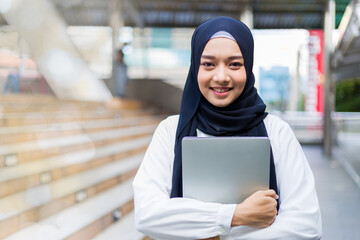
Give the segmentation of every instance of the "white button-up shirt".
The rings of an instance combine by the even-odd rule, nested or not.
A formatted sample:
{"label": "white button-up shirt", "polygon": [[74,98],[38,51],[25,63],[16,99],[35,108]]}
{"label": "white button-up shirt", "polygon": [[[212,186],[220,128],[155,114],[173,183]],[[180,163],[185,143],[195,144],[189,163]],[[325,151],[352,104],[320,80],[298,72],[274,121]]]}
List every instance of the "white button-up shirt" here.
{"label": "white button-up shirt", "polygon": [[[322,230],[320,211],[312,172],[300,145],[288,124],[272,114],[267,116],[264,121],[272,147],[279,193],[280,208],[276,219],[270,227],[260,229],[247,226],[230,227],[236,204],[225,204],[204,202],[186,198],[170,198],[173,170],[175,137],[179,115],[168,118],[161,122],[157,128],[133,183],[135,207],[135,223],[138,230],[153,238],[170,240],[177,239],[201,239],[219,235],[221,239],[244,239],[248,240],[255,239],[293,240],[304,239],[320,239]],[[196,134],[200,137],[207,135],[198,130]]]}

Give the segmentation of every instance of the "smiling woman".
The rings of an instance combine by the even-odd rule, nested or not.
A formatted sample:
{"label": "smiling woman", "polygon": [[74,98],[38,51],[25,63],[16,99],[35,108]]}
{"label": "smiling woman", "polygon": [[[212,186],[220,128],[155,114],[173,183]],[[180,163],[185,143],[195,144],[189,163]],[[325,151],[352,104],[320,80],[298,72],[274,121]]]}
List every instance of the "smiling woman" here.
{"label": "smiling woman", "polygon": [[[135,206],[135,223],[138,230],[157,239],[210,239],[259,239],[321,239],[321,219],[313,175],[301,148],[290,127],[280,119],[265,112],[266,107],[254,86],[255,78],[252,71],[254,43],[250,30],[240,21],[226,17],[217,17],[204,22],[195,31],[192,38],[191,65],[184,89],[179,116],[172,116],[160,123],[154,135],[133,183]],[[228,204],[201,201],[183,197],[182,178],[182,139],[187,136],[207,137],[222,136],[238,136],[269,137],[271,147],[268,162],[270,166],[269,175],[269,188],[257,191],[246,198],[243,202]],[[213,186],[205,186],[210,192]],[[242,160],[240,155],[238,161]]]}

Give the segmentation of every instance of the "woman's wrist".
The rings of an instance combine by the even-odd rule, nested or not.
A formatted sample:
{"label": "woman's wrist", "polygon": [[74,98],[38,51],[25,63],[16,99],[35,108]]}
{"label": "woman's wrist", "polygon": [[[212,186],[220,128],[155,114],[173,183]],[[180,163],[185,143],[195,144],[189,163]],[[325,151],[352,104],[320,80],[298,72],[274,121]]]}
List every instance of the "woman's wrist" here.
{"label": "woman's wrist", "polygon": [[245,223],[245,219],[242,216],[241,203],[239,204],[237,204],[232,220],[231,225],[231,227],[237,226],[246,225]]}

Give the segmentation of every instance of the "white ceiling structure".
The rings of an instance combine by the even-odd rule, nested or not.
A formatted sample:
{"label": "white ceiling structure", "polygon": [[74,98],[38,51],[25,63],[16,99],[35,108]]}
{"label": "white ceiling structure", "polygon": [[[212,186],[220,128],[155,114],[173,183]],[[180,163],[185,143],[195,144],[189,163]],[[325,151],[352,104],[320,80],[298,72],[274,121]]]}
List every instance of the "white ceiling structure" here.
{"label": "white ceiling structure", "polygon": [[[68,25],[93,26],[105,26],[109,25],[111,13],[114,11],[114,5],[118,2],[121,6],[121,15],[125,25],[129,26],[148,27],[195,27],[205,20],[212,17],[219,16],[227,16],[239,18],[242,12],[249,7],[252,9],[253,15],[254,28],[259,29],[303,28],[310,29],[323,29],[324,11],[326,0],[196,0],[103,0],[50,0],[56,7],[58,11],[64,18]],[[337,18],[340,18],[349,0],[336,0]],[[6,24],[6,21],[0,16],[0,24]]]}

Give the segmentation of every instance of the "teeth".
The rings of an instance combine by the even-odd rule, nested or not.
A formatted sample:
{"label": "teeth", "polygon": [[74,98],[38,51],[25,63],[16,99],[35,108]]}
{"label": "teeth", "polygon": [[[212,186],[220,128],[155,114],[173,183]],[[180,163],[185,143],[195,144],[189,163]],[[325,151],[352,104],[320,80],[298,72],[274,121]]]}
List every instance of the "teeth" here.
{"label": "teeth", "polygon": [[228,91],[230,89],[216,89],[214,88],[215,91],[221,93]]}

